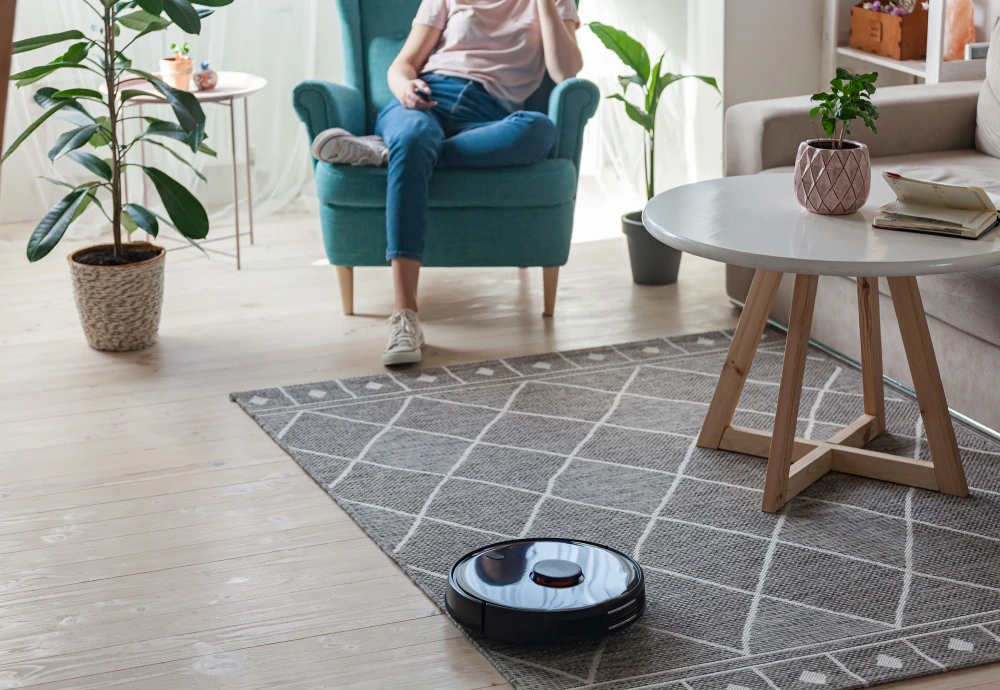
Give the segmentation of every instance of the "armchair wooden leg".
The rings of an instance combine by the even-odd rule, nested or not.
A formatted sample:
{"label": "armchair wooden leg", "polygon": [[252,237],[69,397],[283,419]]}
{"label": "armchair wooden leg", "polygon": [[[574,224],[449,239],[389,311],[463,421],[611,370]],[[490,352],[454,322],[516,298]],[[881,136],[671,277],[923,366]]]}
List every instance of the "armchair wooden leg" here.
{"label": "armchair wooden leg", "polygon": [[353,267],[341,266],[336,266],[343,311],[345,315],[354,315],[354,284]]}
{"label": "armchair wooden leg", "polygon": [[545,267],[543,271],[544,305],[543,316],[549,317],[553,316],[560,268],[558,267]]}

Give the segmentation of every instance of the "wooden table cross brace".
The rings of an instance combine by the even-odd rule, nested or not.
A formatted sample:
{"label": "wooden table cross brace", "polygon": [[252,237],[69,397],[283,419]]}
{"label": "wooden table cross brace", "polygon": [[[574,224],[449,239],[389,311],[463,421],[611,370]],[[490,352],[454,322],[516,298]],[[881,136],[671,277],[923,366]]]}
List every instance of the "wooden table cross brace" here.
{"label": "wooden table cross brace", "polygon": [[889,277],[888,282],[921,413],[932,462],[866,450],[864,446],[886,429],[878,284],[878,278],[857,278],[863,386],[864,414],[824,442],[795,438],[796,428],[818,282],[817,275],[796,275],[773,433],[732,426],[732,420],[783,276],[780,272],[757,270],[740,320],[698,440],[699,447],[725,450],[769,458],[762,509],[774,514],[791,499],[831,470],[965,497],[969,492],[917,283],[915,277]]}

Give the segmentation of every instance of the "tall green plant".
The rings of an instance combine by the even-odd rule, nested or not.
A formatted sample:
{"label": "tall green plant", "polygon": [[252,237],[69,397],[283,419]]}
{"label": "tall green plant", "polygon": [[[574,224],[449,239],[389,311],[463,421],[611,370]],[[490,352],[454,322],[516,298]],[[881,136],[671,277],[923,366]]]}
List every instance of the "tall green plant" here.
{"label": "tall green plant", "polygon": [[[93,180],[76,185],[52,178],[46,180],[71,190],[39,223],[28,242],[27,257],[32,263],[46,256],[91,203],[100,209],[112,225],[115,258],[123,259],[122,229],[130,234],[139,228],[156,237],[161,221],[192,241],[206,237],[210,226],[204,206],[181,184],[159,169],[125,162],[128,152],[138,144],[145,143],[165,149],[192,169],[193,165],[162,141],[171,139],[182,143],[193,152],[216,156],[205,143],[205,115],[194,95],[172,88],[151,74],[133,67],[126,51],[140,38],[175,25],[187,34],[200,34],[202,20],[214,12],[194,5],[211,8],[229,5],[234,0],[81,0],[99,21],[93,28],[98,38],[88,38],[82,31],[72,30],[14,42],[15,54],[73,41],[64,54],[51,61],[10,76],[19,89],[67,69],[94,74],[96,88],[57,89],[49,86],[36,90],[33,100],[46,111],[16,139],[0,160],[4,161],[46,121],[54,116],[67,121],[74,127],[58,136],[47,155],[53,162],[64,157],[74,161],[95,176]],[[151,118],[125,117],[124,109],[129,100],[151,95],[145,91],[121,87],[126,80],[137,77],[148,81],[158,92],[157,97],[172,107],[176,122]],[[124,203],[122,177],[127,167],[140,167],[157,190],[169,220],[138,204]],[[143,131],[129,141],[122,137],[124,121],[143,119]],[[83,150],[87,146],[104,155]]]}
{"label": "tall green plant", "polygon": [[[720,93],[716,79],[708,76],[662,73],[664,54],[653,67],[648,53],[643,45],[623,31],[597,21],[588,25],[605,46],[614,52],[629,69],[633,70],[634,74],[618,77],[622,88],[622,94],[613,94],[607,98],[623,102],[627,115],[642,127],[646,134],[644,146],[644,164],[647,199],[651,199],[655,194],[656,125],[658,105],[663,92],[669,85],[688,78],[695,78],[710,86]],[[642,105],[636,105],[627,100],[629,87],[635,85],[641,89],[643,100]]]}
{"label": "tall green plant", "polygon": [[859,118],[875,134],[879,133],[875,124],[880,115],[876,106],[871,102],[870,97],[876,90],[877,72],[857,74],[843,68],[837,68],[835,77],[831,82],[831,91],[814,94],[810,99],[818,104],[810,110],[810,119],[821,114],[821,124],[826,135],[831,140],[833,148],[842,149],[845,135],[850,134],[850,123]]}

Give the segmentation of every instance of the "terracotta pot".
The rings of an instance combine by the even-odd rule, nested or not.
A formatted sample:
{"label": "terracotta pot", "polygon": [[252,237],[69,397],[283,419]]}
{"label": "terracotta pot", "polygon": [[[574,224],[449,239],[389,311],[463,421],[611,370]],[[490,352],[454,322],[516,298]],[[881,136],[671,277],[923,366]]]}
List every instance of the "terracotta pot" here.
{"label": "terracotta pot", "polygon": [[170,86],[180,90],[187,91],[191,91],[191,81],[193,74],[193,60],[189,57],[174,57],[160,60],[160,70],[162,80]]}
{"label": "terracotta pot", "polygon": [[871,166],[868,148],[862,143],[844,140],[843,148],[835,149],[831,140],[822,139],[805,141],[800,144],[796,161],[794,178],[796,195],[800,204],[811,212],[826,215],[839,215],[853,213],[862,207],[868,199],[871,182]]}
{"label": "terracotta pot", "polygon": [[163,300],[166,249],[147,243],[127,243],[124,247],[158,251],[157,257],[139,263],[117,266],[96,266],[79,263],[76,259],[81,254],[97,249],[110,249],[113,245],[102,245],[77,251],[68,257],[76,303],[82,326],[89,345],[96,350],[109,351],[132,351],[148,348],[156,342]]}

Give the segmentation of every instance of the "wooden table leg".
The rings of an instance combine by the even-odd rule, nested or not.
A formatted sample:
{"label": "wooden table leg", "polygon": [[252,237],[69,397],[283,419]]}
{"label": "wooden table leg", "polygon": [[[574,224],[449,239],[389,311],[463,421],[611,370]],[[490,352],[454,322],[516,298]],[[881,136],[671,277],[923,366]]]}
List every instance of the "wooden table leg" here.
{"label": "wooden table leg", "polygon": [[799,408],[818,282],[818,276],[808,275],[796,275],[782,374],[779,389],[778,404],[768,457],[768,464],[762,509],[770,513],[777,512],[785,505]]}
{"label": "wooden table leg", "polygon": [[722,371],[698,439],[697,445],[704,448],[718,449],[726,428],[730,426],[776,296],[783,274],[757,269]]}
{"label": "wooden table leg", "polygon": [[857,278],[859,313],[859,323],[863,388],[864,413],[875,418],[875,422],[869,429],[870,437],[861,442],[862,446],[885,431],[885,409],[882,350],[878,282],[877,278]]}
{"label": "wooden table leg", "polygon": [[918,286],[915,277],[897,277],[888,279],[890,289],[905,351],[908,361],[930,451],[939,490],[944,493],[956,496],[968,496],[969,492],[929,331]]}

